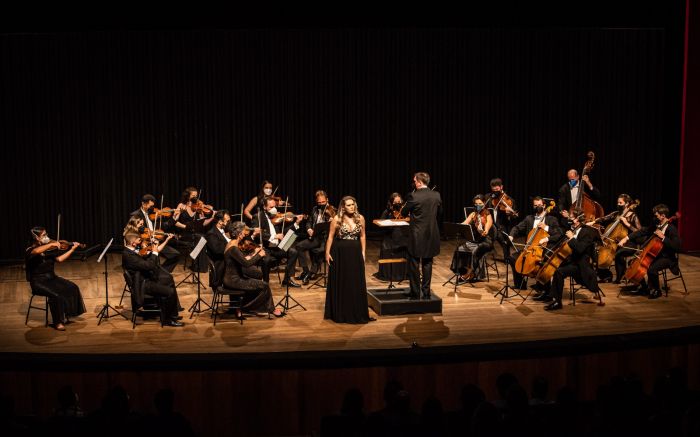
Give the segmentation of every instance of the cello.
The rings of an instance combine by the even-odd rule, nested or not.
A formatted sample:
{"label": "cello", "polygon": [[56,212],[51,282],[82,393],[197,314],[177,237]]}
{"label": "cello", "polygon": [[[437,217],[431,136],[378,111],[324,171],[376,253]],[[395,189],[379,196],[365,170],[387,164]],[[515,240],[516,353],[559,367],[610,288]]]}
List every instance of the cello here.
{"label": "cello", "polygon": [[621,223],[621,218],[625,216],[628,212],[634,211],[639,204],[639,200],[636,200],[628,205],[623,212],[619,214],[617,218],[610,224],[607,227],[601,235],[601,239],[603,244],[598,250],[597,264],[599,269],[606,269],[610,267],[614,261],[615,254],[618,246],[618,242],[623,238],[627,236],[629,232],[626,226]]}
{"label": "cello", "polygon": [[[538,269],[543,258],[544,247],[538,244],[541,239],[549,237],[549,233],[539,227],[535,227],[529,231],[527,239],[524,248],[520,253],[515,263],[515,271],[525,276],[532,276]],[[555,206],[555,202],[551,201],[549,206],[545,210],[545,217]]]}
{"label": "cello", "polygon": [[[632,263],[625,272],[624,278],[629,282],[639,285],[646,275],[649,267],[654,260],[663,249],[663,240],[654,232],[644,244],[639,254],[635,255],[636,259]],[[676,212],[672,217],[668,218],[666,222],[655,227],[658,230],[665,229],[666,226],[680,217],[680,213]]]}
{"label": "cello", "polygon": [[[603,207],[597,202],[590,197],[590,195],[584,192],[584,187],[583,183],[579,182],[579,188],[576,201],[571,206],[569,210],[569,215],[577,208],[583,210],[586,222],[594,221],[596,219],[605,216]],[[587,155],[588,159],[584,165],[581,176],[588,175],[594,166],[595,159],[595,155],[593,151],[589,151]]]}

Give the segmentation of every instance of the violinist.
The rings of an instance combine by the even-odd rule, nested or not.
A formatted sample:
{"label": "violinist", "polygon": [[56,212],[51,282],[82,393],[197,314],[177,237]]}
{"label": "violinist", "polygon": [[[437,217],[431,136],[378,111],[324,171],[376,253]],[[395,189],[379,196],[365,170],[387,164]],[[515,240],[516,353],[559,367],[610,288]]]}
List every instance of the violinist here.
{"label": "violinist", "polygon": [[295,247],[299,254],[299,263],[303,270],[302,272],[296,279],[302,281],[305,286],[311,280],[315,279],[323,258],[327,236],[327,231],[320,235],[314,235],[314,227],[321,223],[329,222],[331,217],[335,215],[335,209],[329,204],[326,192],[322,190],[318,190],[315,194],[315,204],[305,223],[305,229],[307,238],[297,243]]}
{"label": "violinist", "polygon": [[[129,215],[132,217],[136,217],[141,219],[149,231],[156,231],[155,223],[149,218],[149,214],[153,214],[156,198],[150,194],[145,194],[141,200],[141,207]],[[172,273],[178,262],[180,253],[177,250],[167,244],[159,253],[159,261],[162,257],[162,265],[168,272]],[[140,234],[143,232],[137,232]]]}
{"label": "violinist", "polygon": [[[259,210],[261,211],[264,209],[262,205],[264,197],[273,197],[274,195],[272,181],[264,180],[257,195],[250,199],[243,212],[244,215],[248,222],[251,222]],[[278,206],[284,206],[284,201],[278,197],[274,198],[278,202]]]}
{"label": "violinist", "polygon": [[69,250],[62,250],[60,242],[50,240],[45,229],[37,226],[30,230],[31,236],[30,246],[25,251],[26,278],[30,284],[33,294],[47,297],[49,309],[51,313],[54,329],[61,331],[65,331],[65,324],[69,323],[69,317],[75,317],[86,312],[81,293],[79,287],[74,283],[56,275],[54,270],[55,262],[62,262],[69,258],[80,243],[71,243]]}
{"label": "violinist", "polygon": [[[625,193],[618,195],[617,202],[617,208],[615,212],[591,222],[586,225],[593,226],[598,223],[604,227],[619,219],[619,226],[624,226],[628,235],[641,229],[641,223],[634,209],[629,207],[632,205],[632,197]],[[610,282],[612,278],[612,273],[609,268],[602,268],[599,266],[597,271],[600,282]],[[625,267],[617,271],[617,277],[614,282],[619,285]],[[624,255],[620,261],[624,264]]]}
{"label": "violinist", "polygon": [[[287,258],[287,263],[284,280],[281,285],[288,285],[291,287],[301,287],[301,285],[294,281],[295,266],[298,256],[298,252],[294,246],[285,251],[277,247],[284,237],[282,233],[282,227],[286,225],[283,220],[278,224],[273,224],[272,219],[277,216],[277,204],[276,200],[270,197],[263,198],[263,211],[259,212],[254,218],[254,227],[259,228],[262,236],[263,245],[266,250],[266,255],[263,259],[262,269],[264,282],[269,282],[269,272],[275,260]],[[289,226],[299,230],[299,224],[303,217],[298,215],[293,223]]]}
{"label": "violinist", "polygon": [[634,294],[649,294],[649,299],[655,299],[661,296],[658,273],[665,268],[676,269],[678,262],[678,253],[681,249],[681,241],[676,227],[669,222],[669,208],[664,204],[660,204],[653,207],[654,221],[653,225],[641,229],[628,235],[619,242],[619,247],[615,260],[619,279],[626,269],[624,260],[626,256],[634,255],[636,251],[627,247],[629,242],[643,243],[654,234],[662,240],[663,248],[649,266],[647,270],[647,282],[643,280]]}
{"label": "violinist", "polygon": [[510,245],[504,239],[507,237],[503,233],[508,234],[513,226],[512,223],[513,219],[517,217],[514,200],[503,191],[503,182],[501,178],[495,178],[490,181],[491,191],[486,202],[486,206],[492,213],[494,222],[495,238],[499,243],[502,248],[505,260],[509,259],[510,251]]}
{"label": "violinist", "polygon": [[[509,238],[512,242],[515,237],[528,235],[531,230],[539,227],[548,233],[549,237],[542,238],[540,241],[534,241],[531,243],[552,249],[556,245],[563,235],[558,220],[554,217],[547,214],[544,201],[542,197],[536,196],[532,200],[532,214],[526,216],[522,221],[512,228],[509,234]],[[516,254],[507,258],[513,270],[515,288],[527,289],[527,278],[518,273],[515,268]],[[540,293],[533,298],[538,301],[546,301],[551,300],[547,293]]]}
{"label": "violinist", "polygon": [[459,274],[458,283],[463,282],[470,282],[485,279],[485,273],[481,268],[481,260],[489,251],[493,250],[493,218],[490,212],[485,207],[485,197],[479,193],[473,198],[474,210],[465,220],[462,224],[474,226],[471,228],[475,230],[475,241],[467,241],[456,248],[453,257],[450,268],[454,273]]}
{"label": "violinist", "polygon": [[[183,191],[181,200],[175,209],[173,213],[174,224],[180,235],[178,246],[180,249],[189,253],[195,246],[201,237],[206,233],[208,228],[214,219],[214,210],[208,205],[204,205],[198,197],[198,190],[193,187],[188,187]],[[199,266],[191,266],[192,270],[200,272],[206,272],[208,262],[205,256],[198,257]]]}
{"label": "violinist", "polygon": [[544,308],[548,311],[559,310],[563,308],[561,303],[565,278],[571,276],[578,282],[594,293],[599,294],[600,290],[595,272],[591,264],[591,259],[594,253],[595,242],[599,237],[598,232],[593,228],[583,223],[584,213],[582,209],[574,208],[570,217],[571,221],[571,228],[564,233],[568,239],[567,243],[571,250],[571,255],[555,270],[550,286],[550,293],[554,300]]}
{"label": "violinist", "polygon": [[231,239],[227,232],[227,227],[231,220],[230,213],[226,210],[218,210],[214,216],[214,226],[211,227],[205,236],[207,241],[206,250],[208,256],[214,264],[217,272],[224,272],[224,254],[226,246],[231,240]]}
{"label": "violinist", "polygon": [[[382,228],[384,234],[380,250],[379,259],[392,258],[407,258],[408,232],[408,226],[393,226],[391,227]],[[380,220],[391,219],[405,219],[401,214],[401,210],[404,204],[403,197],[396,192],[391,194],[388,200],[386,209],[381,213]],[[381,280],[402,281],[406,276],[406,264],[397,264],[390,268],[385,264],[380,264],[376,277]]]}
{"label": "violinist", "polygon": [[266,251],[260,247],[256,247],[251,253],[247,254],[240,249],[245,233],[246,225],[242,222],[236,222],[231,225],[231,239],[225,250],[225,272],[223,280],[226,287],[233,289],[245,291],[242,307],[244,311],[255,313],[262,313],[282,317],[285,313],[275,308],[272,298],[272,294],[268,282],[261,280],[262,274],[259,270],[251,269],[259,260],[266,256]]}
{"label": "violinist", "polygon": [[178,315],[178,300],[174,281],[172,275],[160,266],[157,259],[159,255],[158,250],[150,251],[143,257],[139,252],[142,242],[141,236],[136,233],[126,233],[125,238],[126,244],[122,253],[122,267],[131,274],[134,279],[134,289],[132,289],[132,301],[137,308],[143,305],[144,295],[148,294],[158,298],[160,302],[161,319],[164,326],[180,327],[185,325],[179,321],[182,317]]}
{"label": "violinist", "polygon": [[576,203],[579,194],[579,190],[582,189],[594,200],[600,199],[600,192],[597,187],[594,187],[590,179],[589,175],[585,174],[580,178],[577,169],[570,169],[567,173],[568,182],[560,187],[558,194],[559,196],[559,202],[557,205],[561,214],[560,223],[563,228],[568,227],[569,211],[572,205]]}

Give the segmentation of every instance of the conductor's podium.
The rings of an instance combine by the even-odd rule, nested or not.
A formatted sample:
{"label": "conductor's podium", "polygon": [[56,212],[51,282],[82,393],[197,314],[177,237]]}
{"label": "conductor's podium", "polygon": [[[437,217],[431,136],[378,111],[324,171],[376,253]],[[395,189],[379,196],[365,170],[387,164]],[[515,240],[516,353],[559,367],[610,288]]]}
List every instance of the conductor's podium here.
{"label": "conductor's podium", "polygon": [[[442,301],[438,296],[431,292],[431,299],[409,299],[408,294],[411,288],[407,286],[396,287],[391,281],[388,287],[368,288],[367,291],[368,305],[379,315],[396,315],[411,314],[442,313]],[[401,263],[406,263],[406,259],[402,258],[393,258],[391,259],[380,259],[378,264],[387,264],[390,266]]]}

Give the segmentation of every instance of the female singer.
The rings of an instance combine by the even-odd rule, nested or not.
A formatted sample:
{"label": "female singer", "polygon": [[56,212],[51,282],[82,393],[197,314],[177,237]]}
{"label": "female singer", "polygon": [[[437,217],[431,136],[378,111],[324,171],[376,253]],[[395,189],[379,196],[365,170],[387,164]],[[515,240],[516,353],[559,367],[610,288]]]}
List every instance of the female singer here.
{"label": "female singer", "polygon": [[[408,234],[408,226],[397,226],[385,228],[379,257],[380,259],[391,258],[406,258],[407,254]],[[406,263],[401,264],[397,264],[390,268],[385,264],[380,264],[376,277],[381,280],[402,281],[406,276]],[[389,198],[385,211],[381,214],[380,219],[390,219],[401,218],[400,213],[404,203],[400,193],[392,193]]]}
{"label": "female singer", "polygon": [[358,211],[356,200],[350,196],[345,196],[340,203],[337,214],[332,220],[326,245],[325,258],[329,266],[329,276],[327,287],[324,318],[340,323],[363,324],[376,319],[369,317],[366,292],[365,270],[364,266],[366,242],[365,229],[365,219]]}
{"label": "female singer", "polygon": [[269,284],[262,280],[262,271],[250,269],[265,256],[265,250],[261,247],[256,247],[252,253],[244,254],[238,246],[245,236],[246,225],[242,222],[236,222],[229,227],[232,240],[227,245],[224,256],[226,267],[224,277],[224,285],[229,288],[246,291],[244,298],[243,310],[255,313],[265,313],[280,317],[286,314],[279,309],[275,308]]}
{"label": "female singer", "polygon": [[61,251],[59,242],[51,241],[44,227],[35,227],[30,230],[32,237],[31,245],[26,249],[25,258],[27,279],[30,283],[33,294],[47,297],[49,308],[51,312],[54,329],[61,331],[65,330],[65,324],[69,322],[68,318],[77,316],[86,312],[80,290],[76,284],[56,275],[54,268],[55,262],[62,262],[69,258],[79,244],[75,243],[66,251]]}
{"label": "female singer", "polygon": [[481,260],[489,251],[493,250],[492,232],[493,222],[492,214],[488,212],[485,208],[484,196],[479,194],[473,198],[474,210],[465,220],[462,224],[472,225],[475,230],[474,241],[467,241],[456,248],[453,257],[451,264],[451,269],[454,273],[459,274],[458,282],[464,282],[485,279],[485,273],[481,268]]}

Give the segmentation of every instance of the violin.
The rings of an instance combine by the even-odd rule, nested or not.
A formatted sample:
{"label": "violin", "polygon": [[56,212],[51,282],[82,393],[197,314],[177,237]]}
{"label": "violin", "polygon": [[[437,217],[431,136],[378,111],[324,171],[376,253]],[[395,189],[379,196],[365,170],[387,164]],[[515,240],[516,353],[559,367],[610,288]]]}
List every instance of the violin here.
{"label": "violin", "polygon": [[144,240],[149,240],[154,239],[160,241],[164,241],[167,236],[174,237],[172,238],[177,238],[176,234],[166,233],[161,230],[156,230],[152,231],[147,228],[139,236]]}
{"label": "violin", "polygon": [[240,251],[247,255],[252,253],[258,246],[253,240],[252,237],[251,237],[247,235],[238,243],[238,247]]}
{"label": "violin", "polygon": [[337,211],[336,208],[329,204],[327,204],[324,210],[324,216],[328,217],[329,219],[337,215]]}
{"label": "violin", "polygon": [[207,215],[211,214],[214,210],[213,206],[205,204],[200,200],[197,200],[197,202],[191,203],[190,208],[196,213]]}
{"label": "violin", "polygon": [[[584,183],[581,178],[579,184],[579,188],[576,202],[572,203],[569,212],[571,214],[575,208],[583,209],[586,222],[594,221],[595,219],[603,217],[605,215],[603,207],[597,202],[591,198],[588,194],[584,192]],[[584,165],[583,171],[581,172],[581,176],[588,175],[594,166],[595,156],[594,151],[589,151],[587,155],[588,159]]]}
{"label": "violin", "polygon": [[[625,272],[624,278],[630,282],[638,285],[646,275],[649,267],[654,260],[663,249],[663,241],[655,232],[645,243],[636,258]],[[674,221],[680,217],[680,213],[676,212],[676,214],[668,219],[665,223],[655,227],[658,231],[668,224]]]}
{"label": "violin", "polygon": [[509,216],[514,217],[518,217],[519,213],[513,209],[514,204],[514,200],[503,191],[499,191],[497,192],[492,192],[490,201],[494,208],[505,213]]}
{"label": "violin", "polygon": [[[74,242],[69,241],[65,240],[58,240],[60,244],[60,248],[53,247],[48,249],[49,251],[58,249],[59,250],[65,251],[69,249],[73,246]],[[82,243],[80,243],[77,247],[81,249],[85,249],[86,248],[86,244]],[[57,241],[55,240],[50,240],[48,244],[56,243]]]}
{"label": "violin", "polygon": [[149,218],[151,221],[155,221],[157,217],[171,217],[175,210],[171,208],[165,208],[161,209],[157,208],[154,208],[152,213],[149,213]]}
{"label": "violin", "polygon": [[278,213],[273,217],[271,218],[271,222],[276,225],[283,223],[293,223],[296,219],[300,217],[304,219],[307,218],[307,214],[302,214],[296,215],[291,212],[287,212],[285,213]]}

